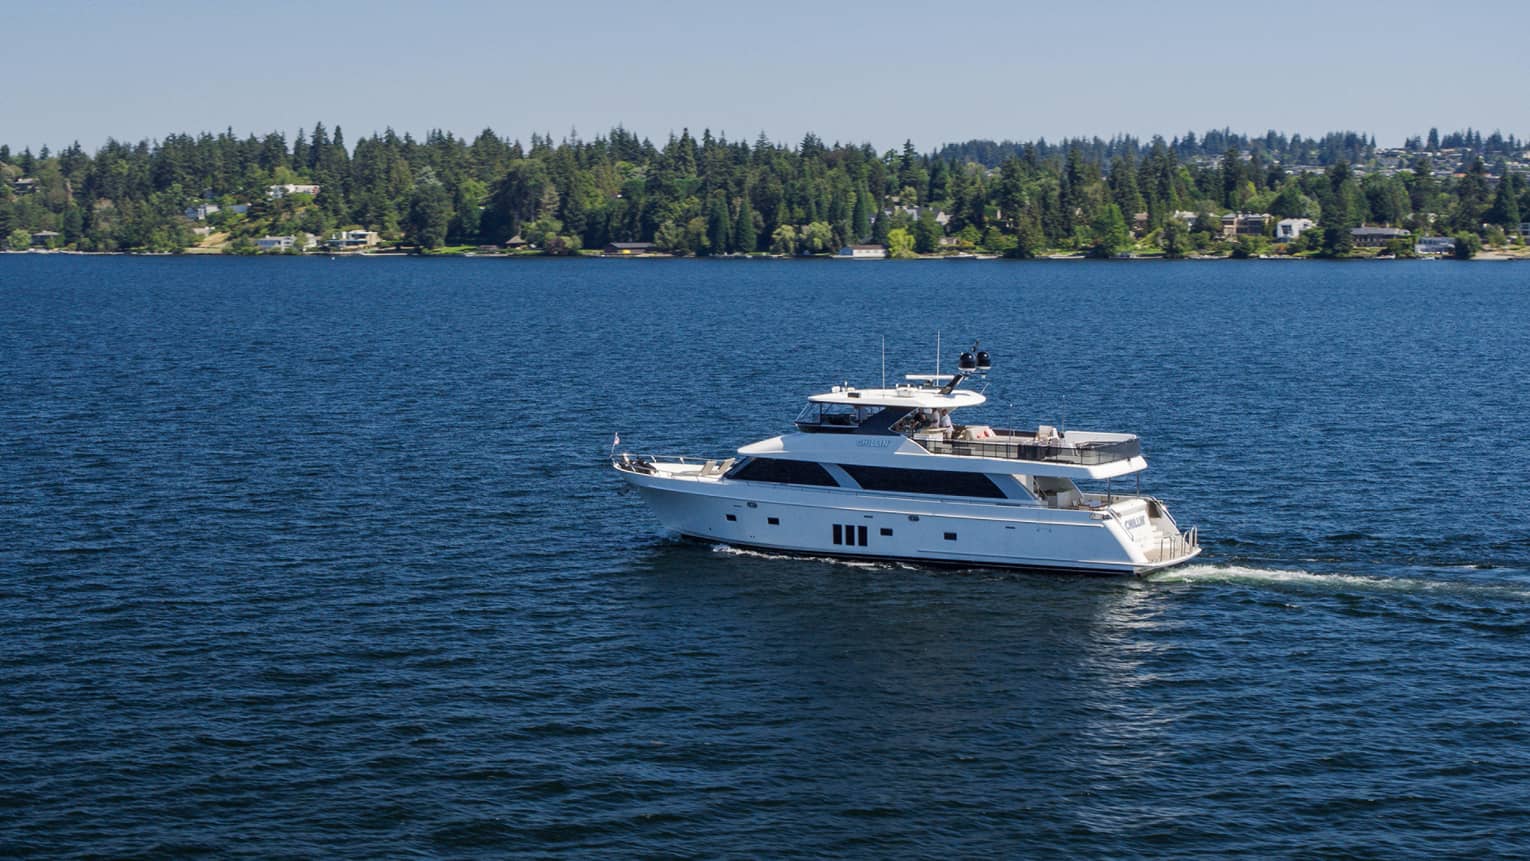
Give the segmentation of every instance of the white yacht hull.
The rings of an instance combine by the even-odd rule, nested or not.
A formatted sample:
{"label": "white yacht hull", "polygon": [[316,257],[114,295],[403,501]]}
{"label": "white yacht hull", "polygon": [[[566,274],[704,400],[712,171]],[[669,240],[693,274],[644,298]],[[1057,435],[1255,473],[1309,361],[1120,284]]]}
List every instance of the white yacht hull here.
{"label": "white yacht hull", "polygon": [[1181,542],[1167,542],[1140,525],[1128,533],[1125,520],[1110,510],[1055,509],[1005,500],[969,500],[827,488],[784,486],[618,470],[641,494],[666,527],[689,537],[734,545],[814,555],[1090,573],[1139,574],[1184,562],[1199,553],[1199,547]]}

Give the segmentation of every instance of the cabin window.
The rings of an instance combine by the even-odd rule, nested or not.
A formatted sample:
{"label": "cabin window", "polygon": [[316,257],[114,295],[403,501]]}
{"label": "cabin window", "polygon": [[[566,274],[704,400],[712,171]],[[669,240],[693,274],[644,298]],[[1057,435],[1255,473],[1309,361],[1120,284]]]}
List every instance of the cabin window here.
{"label": "cabin window", "polygon": [[725,515],[727,521],[734,522],[737,520],[736,515],[730,513]]}
{"label": "cabin window", "polygon": [[834,524],[832,528],[833,534],[833,543],[837,545],[868,546],[868,535],[867,528],[863,525],[850,525]]}
{"label": "cabin window", "polygon": [[819,464],[814,462],[769,458],[754,458],[730,471],[727,476],[731,479],[817,486],[837,486],[837,481]]}
{"label": "cabin window", "polygon": [[884,537],[891,537],[893,534],[893,530],[890,528],[884,527],[880,529],[880,535]]}
{"label": "cabin window", "polygon": [[922,470],[852,465],[840,465],[865,490],[1003,499],[1006,495],[988,476],[980,473],[951,472],[936,470]]}
{"label": "cabin window", "polygon": [[957,532],[944,532],[944,539],[948,541],[957,541]]}
{"label": "cabin window", "polygon": [[780,521],[778,517],[768,517],[767,520],[768,525],[779,525]]}

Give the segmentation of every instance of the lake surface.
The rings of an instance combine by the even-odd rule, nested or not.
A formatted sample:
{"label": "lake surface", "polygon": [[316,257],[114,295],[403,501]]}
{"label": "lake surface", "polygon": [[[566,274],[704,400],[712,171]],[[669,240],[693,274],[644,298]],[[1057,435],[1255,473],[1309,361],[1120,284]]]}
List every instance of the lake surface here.
{"label": "lake surface", "polygon": [[[86,258],[7,254],[0,268],[0,856],[632,857],[1506,857],[1530,853],[1530,526],[1520,494],[1530,477],[1530,266],[1497,263],[1133,262],[1054,263]],[[884,335],[890,373],[933,371],[937,330],[948,362],[975,337],[995,356],[986,422],[1140,432],[1151,468],[1143,481],[1207,547],[1195,564],[1135,580],[784,559],[674,540],[604,463],[614,431],[633,452],[715,455],[787,429],[806,395],[834,383],[879,384]]]}

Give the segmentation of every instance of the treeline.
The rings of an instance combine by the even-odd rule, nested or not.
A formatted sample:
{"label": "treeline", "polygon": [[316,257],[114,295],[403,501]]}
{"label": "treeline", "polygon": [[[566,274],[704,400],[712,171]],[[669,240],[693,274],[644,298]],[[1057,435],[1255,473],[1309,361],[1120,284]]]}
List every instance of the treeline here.
{"label": "treeline", "polygon": [[[1230,210],[1315,219],[1324,253],[1344,253],[1347,228],[1363,224],[1399,225],[1420,234],[1466,232],[1494,241],[1493,230],[1513,230],[1530,210],[1530,184],[1511,170],[1497,181],[1482,158],[1491,142],[1505,158],[1518,141],[1468,132],[1442,138],[1482,149],[1462,175],[1437,177],[1425,152],[1399,172],[1359,171],[1373,156],[1374,140],[1356,133],[1334,133],[1315,140],[1274,134],[1255,139],[1222,131],[1174,139],[960,144],[922,155],[911,146],[880,153],[868,145],[827,144],[809,133],[795,147],[760,138],[752,143],[683,132],[658,146],[619,127],[592,140],[532,135],[528,147],[486,130],[470,140],[437,130],[420,139],[386,130],[347,145],[340,130],[319,125],[295,136],[173,135],[155,143],[110,141],[92,155],[76,144],[58,152],[0,152],[0,236],[25,245],[39,231],[55,232],[48,243],[85,250],[181,250],[199,241],[185,207],[208,200],[225,206],[207,222],[230,237],[230,248],[250,248],[257,235],[307,233],[322,236],[348,226],[377,230],[386,240],[421,246],[502,244],[516,237],[548,253],[568,253],[617,241],[648,241],[675,254],[816,253],[863,241],[881,242],[900,252],[930,252],[945,245],[1027,257],[1058,248],[1112,254],[1133,248],[1159,248],[1171,254],[1224,246],[1215,215]],[[319,193],[268,197],[270,186],[315,183]],[[1327,169],[1293,172],[1284,165],[1319,163]],[[251,204],[245,214],[231,211],[234,203]],[[1188,223],[1177,211],[1201,215]]]}
{"label": "treeline", "polygon": [[[1268,162],[1325,166],[1340,162],[1361,163],[1374,156],[1375,140],[1354,132],[1334,132],[1317,139],[1289,136],[1272,131],[1261,137],[1251,137],[1225,129],[1208,131],[1199,137],[1193,131],[1171,139],[1164,146],[1181,161],[1188,162],[1206,158],[1217,158],[1231,148],[1248,155],[1256,155]],[[1033,143],[978,141],[944,145],[938,152],[940,157],[961,161],[970,161],[995,168],[1009,158],[1021,157],[1032,147],[1040,158],[1060,157],[1075,149],[1093,162],[1106,163],[1120,156],[1145,157],[1157,141],[1146,144],[1132,136],[1117,136],[1107,141],[1097,138],[1064,139],[1050,144],[1044,138]]]}
{"label": "treeline", "polygon": [[[1374,137],[1354,132],[1331,132],[1317,139],[1268,131],[1264,136],[1250,136],[1225,129],[1208,131],[1199,137],[1193,131],[1171,139],[1164,146],[1183,162],[1220,158],[1229,149],[1281,164],[1326,167],[1343,161],[1353,165],[1370,162],[1378,154]],[[1142,159],[1159,140],[1146,143],[1132,136],[1117,136],[1107,141],[1097,137],[1065,139],[1053,144],[1041,139],[1033,143],[978,140],[943,145],[937,153],[938,157],[996,167],[1009,158],[1023,156],[1030,147],[1042,158],[1061,157],[1074,148],[1098,164],[1128,155]],[[1421,153],[1452,149],[1465,150],[1491,160],[1512,157],[1524,150],[1528,144],[1496,131],[1485,137],[1480,132],[1470,129],[1442,135],[1433,127],[1426,136],[1409,137],[1402,148],[1408,152]]]}

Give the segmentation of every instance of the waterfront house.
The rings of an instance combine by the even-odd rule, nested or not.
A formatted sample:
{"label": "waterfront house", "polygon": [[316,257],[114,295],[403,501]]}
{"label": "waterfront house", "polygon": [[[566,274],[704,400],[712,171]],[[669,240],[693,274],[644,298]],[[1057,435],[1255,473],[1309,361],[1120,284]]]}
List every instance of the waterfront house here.
{"label": "waterfront house", "polygon": [[1240,236],[1259,236],[1263,234],[1265,225],[1272,217],[1267,214],[1238,212],[1221,216],[1221,231],[1224,239],[1233,239]]}
{"label": "waterfront house", "polygon": [[1411,237],[1410,231],[1398,228],[1361,226],[1350,231],[1354,245],[1358,247],[1383,247],[1389,241]]}
{"label": "waterfront house", "polygon": [[36,178],[27,177],[16,179],[12,181],[12,189],[17,195],[31,193],[36,190],[38,181]]}
{"label": "waterfront house", "polygon": [[[892,209],[886,209],[881,212],[882,216],[889,217],[900,211],[912,221],[918,221],[928,207],[919,207],[907,205],[903,205]],[[951,217],[943,210],[936,210],[934,217],[936,223],[943,228],[950,224]]]}
{"label": "waterfront house", "polygon": [[51,247],[59,242],[61,235],[59,232],[46,230],[30,234],[30,240],[32,245],[37,246]]}
{"label": "waterfront house", "polygon": [[305,249],[315,247],[317,243],[312,235],[307,233],[301,233],[296,235],[274,236],[266,236],[256,240],[256,247],[262,251],[283,251],[294,248]]}
{"label": "waterfront house", "polygon": [[[210,216],[226,209],[215,203],[204,203],[188,207],[184,211],[185,217],[191,220],[204,221]],[[235,204],[225,207],[229,213],[244,214],[248,212],[248,204]]]}
{"label": "waterfront house", "polygon": [[1276,223],[1275,234],[1276,241],[1287,242],[1296,240],[1303,232],[1314,227],[1316,222],[1307,218],[1285,218]]}
{"label": "waterfront house", "polygon": [[1453,255],[1456,248],[1456,239],[1449,237],[1420,237],[1415,246],[1416,253],[1423,255]]}
{"label": "waterfront house", "polygon": [[603,253],[608,256],[633,256],[653,253],[655,249],[654,243],[648,242],[613,242],[608,244],[603,248]]}
{"label": "waterfront house", "polygon": [[887,250],[883,245],[875,244],[857,244],[844,246],[836,254],[837,258],[850,259],[879,259],[887,257]]}
{"label": "waterfront house", "polygon": [[293,184],[289,183],[268,186],[268,198],[281,198],[291,194],[300,194],[317,195],[320,190],[320,186],[316,184]]}
{"label": "waterfront house", "polygon": [[1169,219],[1178,221],[1184,226],[1187,231],[1193,230],[1198,219],[1198,214],[1195,212],[1181,210],[1173,212]]}
{"label": "waterfront house", "polygon": [[350,229],[352,230],[337,231],[328,239],[324,241],[325,247],[334,250],[358,249],[375,247],[379,241],[379,237],[376,232],[363,229]]}
{"label": "waterfront house", "polygon": [[524,248],[529,244],[518,234],[507,240],[506,240],[503,247],[507,250],[519,250]]}

